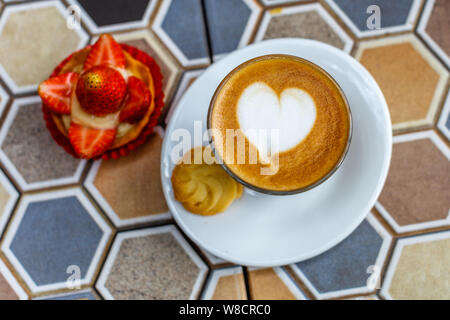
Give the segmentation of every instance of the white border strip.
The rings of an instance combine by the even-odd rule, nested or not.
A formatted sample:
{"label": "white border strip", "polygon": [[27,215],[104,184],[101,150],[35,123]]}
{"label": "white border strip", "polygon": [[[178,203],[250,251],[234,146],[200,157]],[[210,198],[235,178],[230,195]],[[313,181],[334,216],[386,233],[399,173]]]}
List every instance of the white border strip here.
{"label": "white border strip", "polygon": [[287,7],[283,8],[275,13],[270,10],[265,12],[261,23],[258,31],[255,38],[255,42],[263,40],[264,36],[266,32],[272,17],[290,15],[298,13],[313,11],[317,12],[324,21],[343,42],[345,47],[342,50],[348,53],[350,52],[353,46],[353,41],[350,37],[336,22],[322,6],[320,3],[313,3],[311,4],[301,5],[293,7]]}
{"label": "white border strip", "polygon": [[[301,279],[314,295],[319,299],[329,299],[344,296],[358,294],[364,294],[373,292],[374,290],[370,289],[365,286],[358,287],[345,289],[323,293],[320,293],[296,264],[292,264],[291,267],[297,276]],[[378,266],[381,269],[386,258],[390,245],[392,241],[392,237],[383,227],[378,220],[374,217],[372,213],[370,212],[366,219],[369,223],[380,236],[383,240],[374,265]],[[368,273],[368,279],[370,276]]]}
{"label": "white border strip", "polygon": [[[85,181],[84,185],[89,192],[112,221],[116,227],[120,228],[121,227],[129,226],[157,221],[167,220],[171,218],[171,214],[169,211],[157,214],[150,214],[147,216],[136,218],[122,219],[116,214],[114,210],[95,185],[95,179],[99,169],[103,160],[95,161],[90,169]],[[164,132],[161,127],[157,126],[154,130],[163,139]]]}
{"label": "white border strip", "polygon": [[168,124],[173,113],[178,106],[179,101],[180,102],[181,98],[184,94],[188,88],[188,85],[191,80],[197,78],[203,73],[205,69],[198,69],[196,70],[186,71],[183,75],[174,97],[172,100],[169,111],[168,112],[165,119],[165,123]]}
{"label": "white border strip", "polygon": [[426,27],[431,16],[435,2],[435,0],[428,0],[423,10],[422,16],[417,28],[417,32],[421,37],[439,57],[443,60],[446,65],[450,68],[450,58],[442,49],[431,37],[426,31]]}
{"label": "white border strip", "polygon": [[[243,270],[241,266],[236,266],[238,267],[233,267],[213,270],[206,287],[202,295],[201,300],[211,300],[216,290],[219,279],[223,277],[241,274],[242,274],[243,277]],[[241,299],[246,299],[246,297],[241,297]],[[244,282],[244,277],[243,280]]]}
{"label": "white border strip", "polygon": [[164,233],[171,233],[183,249],[197,266],[199,268],[199,272],[189,298],[191,300],[196,299],[198,295],[204,280],[208,271],[208,267],[190,246],[174,225],[165,225],[167,226],[156,227],[138,230],[122,232],[118,233],[98,279],[96,286],[97,290],[102,294],[105,299],[110,300],[114,300],[114,298],[106,287],[106,283],[120,249],[122,242],[126,239],[142,237]]}
{"label": "white border strip", "polygon": [[12,210],[16,202],[19,197],[19,194],[2,170],[0,170],[0,183],[1,185],[9,195],[9,197],[0,216],[0,235],[1,235],[9,219],[12,212]]}
{"label": "white border strip", "polygon": [[9,97],[7,93],[4,88],[0,85],[0,116],[1,118],[1,114],[2,115],[6,105],[7,105],[8,101],[9,101]]}
{"label": "white border strip", "polygon": [[122,30],[137,28],[145,28],[149,21],[151,15],[158,1],[158,0],[150,1],[145,10],[143,16],[140,20],[112,24],[99,27],[96,23],[85,10],[81,4],[76,0],[67,0],[69,4],[77,6],[80,10],[82,19],[92,33],[97,34]]}
{"label": "white border strip", "polygon": [[[421,243],[430,242],[447,239],[450,237],[450,231],[443,232],[438,232],[425,235],[421,235],[413,237],[403,238],[399,239],[396,245],[388,268],[382,286],[380,293],[381,296],[386,299],[393,299],[389,292],[390,287],[399,261],[404,247],[410,245]],[[444,281],[446,279],[441,279]]]}
{"label": "white border strip", "polygon": [[379,30],[369,30],[361,31],[353,22],[341,8],[332,0],[324,0],[333,10],[344,22],[358,38],[368,37],[373,36],[382,35],[386,34],[412,30],[414,28],[414,24],[417,18],[422,0],[414,0],[409,12],[406,22],[402,25],[383,28]]}
{"label": "white border strip", "polygon": [[[27,182],[3,150],[0,147],[0,159],[10,173],[23,191],[27,191],[32,190],[50,187],[76,183],[80,180],[82,172],[87,162],[86,160],[80,160],[77,168],[73,176],[41,181],[29,183]],[[11,127],[20,108],[28,105],[41,103],[41,100],[39,96],[35,96],[31,97],[21,98],[15,100],[4,122],[0,131],[0,145],[1,147]]]}
{"label": "white border strip", "polygon": [[62,289],[66,288],[66,282],[59,282],[46,285],[37,285],[14,254],[10,248],[11,244],[30,203],[57,199],[75,196],[97,225],[103,232],[102,237],[99,242],[95,253],[91,261],[85,276],[80,282],[81,285],[87,285],[91,283],[93,279],[94,273],[102,255],[104,249],[112,232],[110,228],[79,188],[72,188],[53,192],[25,195],[20,202],[18,208],[8,231],[5,235],[3,242],[1,246],[3,251],[8,259],[23,279],[33,293]]}
{"label": "white border strip", "polygon": [[162,2],[154,21],[152,25],[152,28],[162,41],[178,59],[183,66],[206,65],[210,63],[209,57],[200,58],[192,59],[187,58],[185,54],[181,50],[165,31],[161,26],[173,0],[166,0]]}
{"label": "white border strip", "polygon": [[22,287],[21,287],[16,279],[10,271],[6,266],[0,258],[0,272],[13,290],[16,293],[20,300],[28,300],[28,296]]}
{"label": "white border strip", "polygon": [[[13,5],[6,6],[3,11],[0,22],[0,37],[7,22],[10,15],[17,12],[24,11],[30,11],[32,10],[50,7],[55,7],[62,14],[63,18],[68,18],[68,13],[65,7],[58,1],[51,0],[49,1],[29,2],[21,4]],[[5,82],[8,86],[15,94],[28,92],[37,90],[38,84],[28,85],[19,87],[0,63],[0,73],[3,78]],[[88,34],[81,28],[73,30],[76,32],[80,39],[78,46],[74,49],[76,50],[80,49],[85,46],[88,40]]]}
{"label": "white border strip", "polygon": [[440,116],[440,120],[438,122],[437,126],[444,135],[450,140],[450,130],[446,125],[447,120],[450,116],[450,90],[447,95],[445,103],[442,111]]}
{"label": "white border strip", "polygon": [[[398,234],[402,233],[432,228],[437,227],[450,225],[450,208],[449,211],[449,215],[444,219],[436,220],[425,222],[400,226],[384,207],[378,200],[375,204],[375,207],[394,229]],[[428,131],[423,131],[406,134],[401,135],[393,137],[393,144],[425,139],[429,139],[443,154],[450,162],[450,150],[442,139],[432,130],[426,130]]]}

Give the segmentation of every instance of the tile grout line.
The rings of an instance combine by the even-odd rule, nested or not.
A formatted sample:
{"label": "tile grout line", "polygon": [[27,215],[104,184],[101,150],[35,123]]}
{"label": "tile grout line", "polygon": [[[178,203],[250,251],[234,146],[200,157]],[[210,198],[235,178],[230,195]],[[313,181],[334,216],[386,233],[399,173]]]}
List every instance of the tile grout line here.
{"label": "tile grout line", "polygon": [[208,53],[211,65],[214,61],[213,56],[212,44],[210,32],[210,27],[208,22],[206,9],[205,0],[199,0],[201,5],[203,21],[204,22],[206,41],[207,39],[207,45]]}
{"label": "tile grout line", "polygon": [[241,266],[243,270],[243,274],[245,287],[246,290],[247,300],[253,300],[253,298],[250,289],[250,284],[248,274],[248,267],[246,266]]}

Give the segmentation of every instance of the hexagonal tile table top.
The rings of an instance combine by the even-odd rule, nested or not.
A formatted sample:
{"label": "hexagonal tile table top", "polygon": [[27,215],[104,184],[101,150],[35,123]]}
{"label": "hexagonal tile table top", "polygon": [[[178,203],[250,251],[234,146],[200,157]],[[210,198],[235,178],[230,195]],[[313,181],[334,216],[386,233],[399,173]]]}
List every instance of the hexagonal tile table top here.
{"label": "hexagonal tile table top", "polygon": [[242,47],[248,44],[255,30],[258,17],[261,12],[261,8],[256,0],[230,0],[226,1],[218,0],[205,0],[204,2],[211,43],[212,54],[215,60],[216,60],[225,54]]}
{"label": "hexagonal tile table top", "polygon": [[447,94],[446,100],[443,109],[441,113],[440,119],[438,123],[438,127],[443,134],[445,135],[448,140],[450,140],[450,90]]}
{"label": "hexagonal tile table top", "polygon": [[68,293],[58,294],[39,297],[34,299],[35,300],[99,300],[99,298],[96,293],[94,293],[92,289],[84,289],[86,290],[81,290]]}
{"label": "hexagonal tile table top", "polygon": [[95,162],[89,173],[85,183],[86,187],[113,222],[116,227],[121,227],[152,222],[161,222],[171,217],[163,195],[160,176],[160,152],[162,144],[162,129],[157,128],[157,132],[150,137],[148,142],[127,156],[116,160],[100,161]]}
{"label": "hexagonal tile table top", "polygon": [[0,75],[14,93],[20,93],[36,89],[38,83],[46,79],[57,64],[64,58],[75,50],[84,46],[87,42],[89,36],[81,29],[71,30],[66,27],[66,21],[68,14],[62,4],[57,1],[40,1],[33,3],[7,6],[1,16],[0,21]]}
{"label": "hexagonal tile table top", "polygon": [[8,268],[0,258],[0,300],[14,300],[21,299],[23,300],[28,299],[28,296],[23,289],[19,284],[16,279]]}
{"label": "hexagonal tile table top", "polygon": [[246,300],[247,296],[244,277],[242,267],[230,267],[232,268],[217,269],[212,271],[212,273],[209,279],[201,299],[210,300]]}
{"label": "hexagonal tile table top", "polygon": [[48,193],[41,193],[24,196],[20,201],[19,206],[5,235],[1,248],[6,256],[25,282],[32,293],[37,294],[45,291],[70,289],[72,276],[76,277],[80,285],[86,285],[92,283],[101,257],[110,237],[111,229],[92,205],[80,189],[74,188]]}
{"label": "hexagonal tile table top", "polygon": [[172,0],[164,0],[159,8],[152,26],[152,28],[164,43],[176,56],[183,66],[189,67],[209,64],[210,60],[203,13],[201,0],[186,0],[182,1]]}
{"label": "hexagonal tile table top", "polygon": [[[369,214],[368,218],[362,222],[360,226],[348,237],[340,243],[328,251],[314,258],[295,264],[291,266],[298,277],[304,282],[317,299],[326,299],[349,295],[369,293],[375,291],[376,283],[381,273],[391,241],[391,235],[387,233],[383,227],[373,215]],[[375,279],[375,283],[372,283],[373,279]]]}
{"label": "hexagonal tile table top", "polygon": [[327,43],[348,52],[352,49],[353,41],[347,34],[335,21],[320,4],[316,3],[315,4],[301,5],[290,7],[275,8],[265,12],[261,25],[255,39],[257,41],[276,38],[287,37],[297,37],[311,39]]}
{"label": "hexagonal tile table top", "polygon": [[369,71],[378,83],[384,94],[388,104],[394,129],[411,129],[431,126],[433,122],[443,96],[448,77],[448,72],[445,68],[433,55],[415,36],[409,34],[400,36],[384,38],[361,43],[355,56]]}
{"label": "hexagonal tile table top", "polygon": [[426,4],[419,24],[417,30],[419,34],[427,43],[440,57],[450,68],[450,40],[448,36],[448,31],[450,28],[450,22],[448,18],[450,14],[450,2],[446,0],[429,0]]}
{"label": "hexagonal tile table top", "polygon": [[86,0],[68,0],[70,4],[77,6],[81,9],[81,17],[86,23],[90,31],[97,34],[99,33],[110,32],[120,30],[144,27],[148,24],[150,16],[158,2],[158,0],[133,0],[131,5],[129,0],[98,0],[94,1]]}
{"label": "hexagonal tile table top", "polygon": [[[358,37],[362,37],[378,35],[395,32],[399,32],[413,29],[418,16],[422,0],[398,0],[394,1],[388,0],[361,0],[357,1],[349,0],[325,0],[329,6],[333,9],[354,33]],[[372,29],[370,16],[374,14],[373,7],[374,5],[378,7],[380,14],[380,29]]]}
{"label": "hexagonal tile table top", "polygon": [[4,88],[0,85],[0,116],[1,116],[5,107],[9,100],[9,97],[7,93]]}
{"label": "hexagonal tile table top", "polygon": [[273,268],[249,268],[248,273],[248,280],[251,300],[305,300],[306,296],[287,271],[280,267]]}
{"label": "hexagonal tile table top", "polygon": [[394,253],[382,287],[381,294],[384,298],[391,299],[435,299],[450,300],[450,285],[449,281],[450,277],[449,269],[450,261],[450,231],[444,232],[434,233],[422,236],[403,238],[397,241]]}
{"label": "hexagonal tile table top", "polygon": [[179,84],[175,95],[171,104],[166,110],[168,109],[167,113],[166,113],[164,122],[167,125],[180,100],[185,92],[199,76],[203,73],[204,69],[197,69],[199,70],[194,70],[186,71],[183,75],[181,80]]}
{"label": "hexagonal tile table top", "polygon": [[423,131],[415,133],[395,136],[390,170],[387,180],[376,207],[397,233],[416,231],[429,228],[450,225],[450,218],[449,214],[450,200],[449,184],[450,178],[450,149],[437,135],[434,131]]}
{"label": "hexagonal tile table top", "polygon": [[107,299],[193,299],[198,298],[200,289],[206,276],[207,268],[205,264],[173,225],[124,232],[117,235],[96,286],[100,293]]}
{"label": "hexagonal tile table top", "polygon": [[20,195],[2,171],[0,171],[0,237],[7,223],[14,206],[19,196]]}
{"label": "hexagonal tile table top", "polygon": [[48,132],[42,114],[40,97],[35,97],[23,98],[15,100],[7,117],[0,130],[0,159],[17,182],[22,190],[26,191],[35,189],[67,184],[72,184],[78,182],[86,161],[77,159],[66,153],[61,147],[57,145]]}
{"label": "hexagonal tile table top", "polygon": [[[95,0],[48,0],[36,1],[0,0],[0,299],[73,300],[114,299],[411,299],[425,298],[449,299],[450,205],[450,97],[449,86],[450,56],[450,0]],[[390,111],[394,134],[391,168],[384,188],[373,211],[349,237],[330,250],[314,258],[287,266],[268,268],[255,268],[235,265],[197,247],[175,226],[163,195],[160,174],[160,155],[164,131],[183,95],[208,66],[228,54],[251,43],[281,37],[307,38],[327,43],[352,55],[366,67],[376,80],[385,95]],[[36,88],[68,54],[93,42],[104,32],[111,33],[118,41],[136,47],[154,57],[162,72],[166,106],[154,133],[145,144],[121,159],[104,161],[84,161],[71,157],[51,139],[42,117],[41,104]],[[68,24],[79,12],[80,26]],[[81,286],[71,289],[73,279],[79,279]]]}

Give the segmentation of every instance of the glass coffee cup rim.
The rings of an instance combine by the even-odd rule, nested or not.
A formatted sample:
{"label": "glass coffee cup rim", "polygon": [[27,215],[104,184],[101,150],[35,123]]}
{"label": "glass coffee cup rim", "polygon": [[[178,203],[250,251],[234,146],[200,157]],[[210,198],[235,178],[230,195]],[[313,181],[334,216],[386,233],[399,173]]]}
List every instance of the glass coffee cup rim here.
{"label": "glass coffee cup rim", "polygon": [[[292,195],[302,193],[310,190],[320,185],[333,175],[342,164],[348,152],[352,138],[353,130],[353,119],[350,106],[344,92],[337,82],[326,70],[314,63],[306,59],[297,56],[285,54],[267,54],[247,60],[234,68],[224,77],[215,90],[210,102],[207,115],[207,130],[209,137],[209,144],[218,162],[227,173],[235,180],[246,187],[260,193],[272,195]],[[313,183],[304,187],[290,190],[274,190],[262,188],[251,184],[241,178],[229,168],[215,149],[213,137],[211,133],[212,110],[219,92],[228,80],[239,70],[246,66],[259,61],[278,57],[292,59],[300,61],[318,70],[322,73],[335,85],[344,101],[347,111],[349,122],[349,132],[346,144],[346,146],[339,159],[331,170],[321,178]]]}

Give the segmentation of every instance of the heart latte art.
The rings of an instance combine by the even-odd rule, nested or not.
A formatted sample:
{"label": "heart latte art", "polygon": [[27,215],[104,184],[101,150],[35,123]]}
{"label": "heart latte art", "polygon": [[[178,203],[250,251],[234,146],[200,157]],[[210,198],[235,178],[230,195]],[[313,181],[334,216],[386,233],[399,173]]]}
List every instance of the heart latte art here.
{"label": "heart latte art", "polygon": [[[312,186],[328,177],[342,160],[348,145],[351,129],[351,118],[348,105],[342,92],[333,79],[324,71],[314,64],[296,57],[284,55],[268,55],[251,60],[234,69],[222,82],[211,101],[209,122],[215,151],[226,167],[233,175],[256,189],[273,192],[294,192]],[[235,134],[229,137],[230,131]]]}
{"label": "heart latte art", "polygon": [[[241,128],[249,140],[253,145],[257,146],[261,154],[272,154],[290,149],[298,144],[306,137],[313,127],[316,116],[316,107],[313,99],[306,91],[296,88],[287,88],[282,91],[279,97],[275,91],[266,84],[262,82],[255,82],[244,90],[238,102],[238,119]],[[273,141],[269,138],[272,131],[278,133],[277,141]],[[267,132],[267,140],[262,143],[262,133]],[[267,150],[261,150],[262,146],[267,147]]]}

